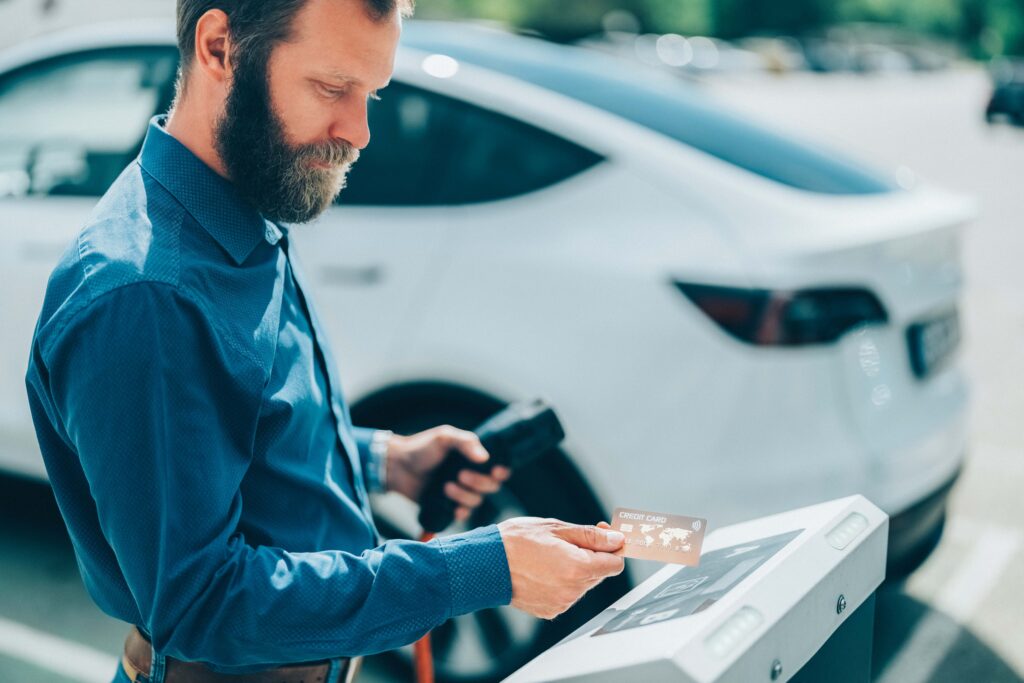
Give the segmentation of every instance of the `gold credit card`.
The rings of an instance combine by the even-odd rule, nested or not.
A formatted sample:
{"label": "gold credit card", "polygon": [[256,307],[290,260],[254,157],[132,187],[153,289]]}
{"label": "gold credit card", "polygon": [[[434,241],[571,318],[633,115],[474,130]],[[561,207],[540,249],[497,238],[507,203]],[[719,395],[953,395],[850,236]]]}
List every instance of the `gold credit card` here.
{"label": "gold credit card", "polygon": [[616,554],[626,557],[695,566],[699,565],[701,548],[706,529],[706,519],[623,508],[615,508],[610,523],[613,529],[620,531],[625,537],[624,545]]}

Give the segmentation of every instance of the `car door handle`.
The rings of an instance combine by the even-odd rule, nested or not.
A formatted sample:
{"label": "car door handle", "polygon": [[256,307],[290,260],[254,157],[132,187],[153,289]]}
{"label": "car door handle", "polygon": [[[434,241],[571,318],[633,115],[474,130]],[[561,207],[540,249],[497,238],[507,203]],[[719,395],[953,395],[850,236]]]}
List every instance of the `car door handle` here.
{"label": "car door handle", "polygon": [[326,265],[319,270],[320,278],[325,284],[337,286],[371,286],[379,284],[383,278],[383,268],[378,265],[357,266],[347,265]]}

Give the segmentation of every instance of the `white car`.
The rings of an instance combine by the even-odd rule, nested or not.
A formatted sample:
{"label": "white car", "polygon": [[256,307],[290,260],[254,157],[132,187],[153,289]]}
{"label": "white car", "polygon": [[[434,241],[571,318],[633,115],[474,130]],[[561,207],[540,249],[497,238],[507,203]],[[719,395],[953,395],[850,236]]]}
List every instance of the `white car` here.
{"label": "white car", "polygon": [[[881,174],[818,148],[771,132],[719,108],[702,90],[673,78],[635,72],[611,57],[470,25],[408,22],[392,84],[371,110],[372,138],[337,205],[315,224],[296,228],[294,240],[332,338],[356,424],[411,430],[446,422],[471,428],[508,401],[543,395],[557,408],[569,434],[563,448],[523,470],[472,521],[525,513],[594,523],[617,505],[702,516],[715,526],[861,492],[892,515],[890,549],[893,572],[907,571],[928,554],[942,529],[947,495],[966,457],[967,386],[958,359],[959,234],[976,210],[969,200],[923,186],[908,189]],[[177,57],[172,25],[136,22],[66,32],[14,48],[0,57],[0,310],[0,458],[4,469],[43,478],[23,383],[32,332],[50,269],[112,179],[136,154],[149,117],[169,106]],[[577,611],[553,622],[536,622],[506,608],[463,617],[435,633],[439,671],[450,680],[500,677],[624,590],[624,578],[604,584]],[[409,510],[386,497],[377,504],[387,533],[416,533]],[[633,563],[633,581],[650,570]]]}

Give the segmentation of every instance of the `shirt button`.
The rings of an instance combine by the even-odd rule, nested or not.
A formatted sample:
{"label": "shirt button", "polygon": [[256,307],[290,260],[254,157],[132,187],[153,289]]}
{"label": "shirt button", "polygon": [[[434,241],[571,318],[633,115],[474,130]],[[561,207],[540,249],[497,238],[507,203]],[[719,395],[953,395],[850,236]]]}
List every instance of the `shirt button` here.
{"label": "shirt button", "polygon": [[276,245],[282,236],[281,231],[272,223],[268,221],[265,221],[265,235],[266,241],[272,245]]}

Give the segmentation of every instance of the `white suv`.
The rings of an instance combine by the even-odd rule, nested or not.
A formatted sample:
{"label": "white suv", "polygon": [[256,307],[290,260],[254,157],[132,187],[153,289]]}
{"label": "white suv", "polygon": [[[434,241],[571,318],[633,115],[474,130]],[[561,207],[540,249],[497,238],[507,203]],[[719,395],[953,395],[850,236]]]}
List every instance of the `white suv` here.
{"label": "white suv", "polygon": [[[562,450],[535,462],[478,512],[473,524],[522,513],[594,522],[618,505],[705,516],[716,526],[853,493],[864,494],[892,515],[890,551],[894,572],[912,569],[930,550],[942,528],[946,497],[966,454],[967,391],[956,353],[960,230],[974,215],[972,202],[927,187],[909,188],[834,154],[763,129],[716,106],[697,86],[627,68],[611,57],[473,26],[409,21],[392,84],[371,107],[372,138],[337,205],[316,224],[296,228],[295,241],[335,347],[356,423],[412,430],[443,422],[472,427],[508,401],[543,394],[558,408],[569,435]],[[51,267],[112,179],[137,151],[149,116],[168,107],[177,59],[172,25],[136,23],[63,33],[20,46],[0,57],[0,298],[0,464],[7,469],[43,478],[22,381],[33,327]],[[624,589],[625,577],[602,585],[576,612],[554,622],[535,622],[503,609],[462,617],[435,634],[440,671],[449,680],[501,677]],[[386,497],[377,504],[387,534],[414,533],[410,512]]]}

